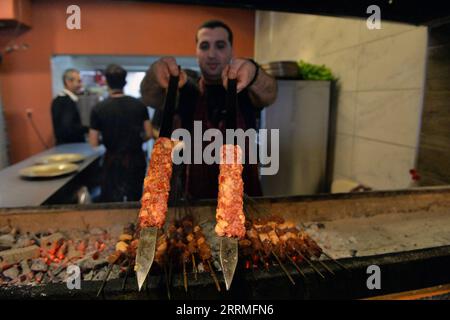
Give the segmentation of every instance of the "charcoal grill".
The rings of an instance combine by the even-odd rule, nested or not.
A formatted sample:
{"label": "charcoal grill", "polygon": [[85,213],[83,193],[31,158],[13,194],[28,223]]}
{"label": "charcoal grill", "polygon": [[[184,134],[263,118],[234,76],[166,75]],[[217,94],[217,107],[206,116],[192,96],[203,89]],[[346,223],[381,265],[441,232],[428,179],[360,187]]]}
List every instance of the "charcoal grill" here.
{"label": "charcoal grill", "polygon": [[[268,198],[257,198],[258,204],[264,208],[300,225],[313,221],[326,225],[323,232],[342,231],[345,237],[354,234],[359,242],[358,246],[367,250],[362,250],[354,257],[350,256],[338,259],[350,272],[330,263],[335,275],[322,279],[307,265],[302,265],[305,277],[300,276],[292,266],[286,264],[286,268],[296,281],[296,286],[292,285],[279,267],[271,266],[269,270],[246,270],[241,266],[237,272],[231,290],[218,292],[213,281],[208,273],[199,274],[197,280],[189,275],[189,291],[185,294],[182,274],[174,274],[171,286],[172,299],[344,299],[365,298],[450,283],[450,240],[445,237],[445,230],[450,230],[450,188],[430,188],[425,189],[347,194]],[[138,203],[119,204],[77,205],[5,209],[0,209],[0,227],[8,223],[25,231],[36,232],[44,227],[63,230],[67,228],[80,228],[87,224],[93,227],[105,228],[113,224],[124,224],[135,221],[139,207]],[[40,285],[32,287],[24,286],[0,286],[0,298],[7,299],[29,298],[58,299],[65,298],[88,299],[96,298],[101,281],[82,281],[80,290],[68,290],[65,283]],[[148,287],[141,292],[137,291],[136,278],[130,277],[122,291],[122,278],[108,281],[99,299],[167,299],[163,276],[151,275]],[[192,209],[199,221],[207,220],[214,224],[215,201],[192,202]],[[367,267],[371,265],[378,265],[381,269],[381,290],[368,290],[366,283],[368,276]],[[439,227],[441,233],[427,234],[428,230]],[[392,249],[387,239],[393,234],[398,234],[398,238],[391,239]],[[174,214],[175,208],[170,208],[168,215],[168,221]],[[420,238],[416,230],[423,230]],[[411,229],[405,229],[402,225],[409,225]],[[373,221],[381,225],[370,225]],[[375,247],[378,240],[380,248]]]}

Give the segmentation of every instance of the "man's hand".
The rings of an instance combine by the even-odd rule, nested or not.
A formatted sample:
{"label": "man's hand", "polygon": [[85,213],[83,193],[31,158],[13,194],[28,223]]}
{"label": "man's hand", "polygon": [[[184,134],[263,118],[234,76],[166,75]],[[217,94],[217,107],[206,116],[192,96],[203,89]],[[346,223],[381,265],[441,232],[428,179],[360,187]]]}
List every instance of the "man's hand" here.
{"label": "man's hand", "polygon": [[[254,106],[258,108],[265,107],[274,103],[277,95],[277,83],[275,79],[260,68],[254,83],[248,88],[249,96]],[[244,59],[234,59],[232,63],[225,67],[222,73],[222,79],[224,87],[227,88],[228,79],[237,79],[237,92],[239,92],[246,88],[252,81],[257,71],[255,64],[248,60]]]}
{"label": "man's hand", "polygon": [[179,89],[185,84],[187,80],[187,76],[184,71],[180,71],[177,63],[174,57],[164,57],[153,63],[150,70],[154,77],[154,79],[159,86],[160,87],[166,89],[168,88],[169,80],[170,76],[179,76]]}
{"label": "man's hand", "polygon": [[187,81],[187,76],[184,71],[180,70],[174,57],[163,57],[152,64],[141,83],[140,88],[142,99],[145,104],[156,108],[162,111],[164,102],[165,92],[168,88],[170,75],[177,76],[179,75],[179,88],[183,87]]}
{"label": "man's hand", "polygon": [[222,73],[222,79],[224,87],[227,88],[228,79],[237,79],[237,92],[241,91],[247,87],[254,77],[256,73],[256,67],[253,63],[248,60],[244,59],[233,59],[231,63],[225,67]]}

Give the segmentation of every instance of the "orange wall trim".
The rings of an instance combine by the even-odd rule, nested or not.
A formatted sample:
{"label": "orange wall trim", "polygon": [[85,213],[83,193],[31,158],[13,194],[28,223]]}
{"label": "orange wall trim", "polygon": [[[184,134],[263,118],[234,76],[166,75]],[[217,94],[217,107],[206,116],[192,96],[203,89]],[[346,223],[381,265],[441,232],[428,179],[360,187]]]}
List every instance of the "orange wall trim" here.
{"label": "orange wall trim", "polygon": [[[17,51],[4,56],[0,71],[0,90],[2,97],[10,146],[10,162],[15,163],[43,150],[43,146],[39,142],[27,120],[25,110],[30,107],[33,111],[33,118],[49,145],[53,145],[53,135],[50,112],[50,106],[52,98],[50,59],[52,55],[64,54],[146,55],[176,55],[191,56],[195,55],[195,34],[198,26],[203,22],[210,19],[219,19],[229,24],[234,32],[234,47],[236,56],[252,57],[254,52],[254,40],[255,12],[249,10],[153,3],[127,2],[99,0],[89,1],[81,0],[75,1],[81,10],[81,30],[70,30],[66,28],[66,9],[73,1],[48,1],[34,0],[32,4],[32,28],[14,41],[18,43],[27,43],[31,47],[25,51]],[[0,33],[0,43],[4,43],[12,35]]]}

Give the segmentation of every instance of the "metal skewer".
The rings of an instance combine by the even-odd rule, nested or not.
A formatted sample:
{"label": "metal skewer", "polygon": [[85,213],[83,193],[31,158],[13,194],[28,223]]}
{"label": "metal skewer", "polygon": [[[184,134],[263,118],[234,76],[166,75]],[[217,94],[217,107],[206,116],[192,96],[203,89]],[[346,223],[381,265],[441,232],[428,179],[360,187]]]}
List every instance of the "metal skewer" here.
{"label": "metal skewer", "polygon": [[289,273],[282,262],[281,261],[279,257],[274,253],[276,252],[271,251],[271,252],[274,256],[278,262],[280,266],[293,285],[295,285],[295,281],[294,280]]}
{"label": "metal skewer", "polygon": [[168,281],[169,287],[172,283],[172,273],[173,267],[171,262],[171,258],[169,258],[168,276]]}
{"label": "metal skewer", "polygon": [[171,298],[170,285],[169,280],[167,268],[167,264],[164,264],[164,268],[162,269],[164,269],[165,279],[166,288],[167,292],[168,300],[171,300]]}
{"label": "metal skewer", "polygon": [[192,263],[194,274],[195,279],[197,282],[197,276],[198,272],[195,259],[195,255],[193,254],[191,254],[192,259]]}
{"label": "metal skewer", "polygon": [[339,266],[348,272],[352,272],[350,270],[341,263],[335,259],[333,258],[325,252],[323,251],[321,252],[329,259],[334,262]]}
{"label": "metal skewer", "polygon": [[[318,259],[314,261],[316,261],[329,272],[333,275],[335,275],[335,274],[323,261],[319,260],[320,258],[321,257],[317,258]],[[310,254],[312,253],[308,250]]]}
{"label": "metal skewer", "polygon": [[219,293],[221,290],[221,288],[218,280],[216,275],[214,271],[211,263],[209,259],[207,261],[210,271],[210,273],[216,285],[216,287]]}
{"label": "metal skewer", "polygon": [[314,265],[311,261],[307,258],[298,250],[294,248],[293,248],[300,256],[303,259],[308,263],[310,267],[324,279],[325,279],[325,277]]}
{"label": "metal skewer", "polygon": [[108,267],[108,269],[105,277],[103,281],[102,282],[101,286],[98,291],[97,293],[97,297],[99,297],[103,291],[110,274],[114,265],[113,263],[110,263]]}
{"label": "metal skewer", "polygon": [[[220,237],[220,244],[219,257],[223,275],[225,282],[226,290],[230,289],[238,261],[238,239],[224,236]],[[226,129],[236,129],[237,125],[237,87],[237,79],[228,79],[226,99]],[[236,145],[236,141],[233,141],[233,145]]]}
{"label": "metal skewer", "polygon": [[125,289],[126,284],[128,279],[129,274],[132,268],[132,266],[130,262],[127,268],[126,272],[124,276],[124,278],[122,282],[122,285],[121,290],[124,291]]}
{"label": "metal skewer", "polygon": [[263,256],[261,252],[259,250],[258,253],[262,262],[263,262],[264,266],[264,268],[267,270],[265,271],[269,271],[269,264]]}
{"label": "metal skewer", "polygon": [[188,284],[186,268],[186,263],[184,259],[183,260],[183,277],[184,287],[186,294],[188,291]]}
{"label": "metal skewer", "polygon": [[286,255],[288,259],[299,273],[302,277],[306,279],[306,277],[302,270],[300,268],[294,260],[288,255]]}
{"label": "metal skewer", "polygon": [[[156,249],[157,233],[158,229],[154,226],[144,227],[140,232],[140,236],[136,256],[135,269],[137,277],[139,291],[140,291],[149,272],[153,263]],[[170,76],[169,80],[168,89],[166,96],[165,103],[159,137],[165,137],[170,139],[172,132],[173,121],[177,92],[178,88],[179,76]]]}

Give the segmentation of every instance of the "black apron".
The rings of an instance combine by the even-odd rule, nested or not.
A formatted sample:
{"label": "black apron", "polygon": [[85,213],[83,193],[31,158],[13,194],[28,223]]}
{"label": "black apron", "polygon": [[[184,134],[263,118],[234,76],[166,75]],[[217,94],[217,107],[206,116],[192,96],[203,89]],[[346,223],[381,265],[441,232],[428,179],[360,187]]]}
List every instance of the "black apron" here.
{"label": "black apron", "polygon": [[[224,111],[225,89],[223,86],[208,86],[203,95],[199,94],[197,97],[192,120],[202,122],[202,133],[208,129],[213,128],[219,129],[222,133],[225,141],[225,115]],[[217,198],[218,192],[218,187],[219,165],[215,164],[210,165],[202,163],[203,164],[191,164],[186,167],[186,191],[191,197],[199,199],[210,199]],[[244,192],[250,196],[262,196],[262,191],[258,171],[258,164],[244,164],[242,176],[244,184]],[[249,122],[246,118],[253,116],[254,107],[250,105],[242,105],[242,99],[239,99],[237,114],[237,128],[245,130],[249,129]],[[223,103],[222,107],[215,107],[211,104],[220,104]],[[248,160],[248,155],[249,149],[247,144],[246,149],[246,157]],[[203,142],[203,150],[207,145],[211,142]],[[190,130],[192,138],[194,137],[191,123]],[[192,163],[194,156],[192,148]]]}
{"label": "black apron", "polygon": [[115,153],[107,151],[104,157],[104,162],[102,167],[101,192],[101,202],[108,202],[137,201],[141,199],[143,187],[143,183],[146,171],[146,157],[144,152],[142,151],[123,153]]}

